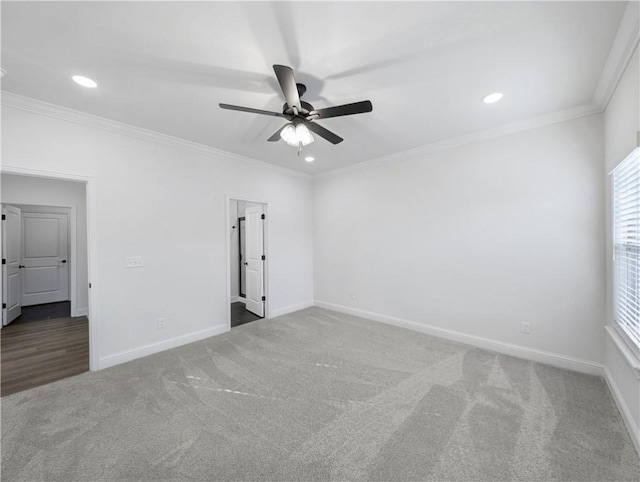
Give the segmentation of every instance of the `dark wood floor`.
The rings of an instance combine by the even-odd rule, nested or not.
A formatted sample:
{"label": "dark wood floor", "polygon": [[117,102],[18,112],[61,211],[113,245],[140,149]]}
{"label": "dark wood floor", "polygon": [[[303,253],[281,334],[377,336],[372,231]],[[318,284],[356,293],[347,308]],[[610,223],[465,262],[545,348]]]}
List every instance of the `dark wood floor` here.
{"label": "dark wood floor", "polygon": [[70,301],[64,301],[62,302],[58,302],[22,307],[21,310],[21,315],[16,318],[10,325],[15,325],[23,323],[52,319],[71,317]]}
{"label": "dark wood floor", "polygon": [[257,320],[262,318],[247,310],[244,303],[240,302],[231,303],[231,328]]}
{"label": "dark wood floor", "polygon": [[87,317],[65,318],[11,324],[0,329],[1,376],[0,395],[4,396],[88,371],[89,367],[89,339],[88,322]]}

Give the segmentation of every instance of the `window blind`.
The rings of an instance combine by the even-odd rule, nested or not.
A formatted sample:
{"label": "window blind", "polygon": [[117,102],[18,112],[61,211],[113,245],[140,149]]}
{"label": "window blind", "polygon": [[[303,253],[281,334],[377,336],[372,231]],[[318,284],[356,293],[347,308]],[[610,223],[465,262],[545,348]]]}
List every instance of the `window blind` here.
{"label": "window blind", "polygon": [[640,148],[637,148],[613,170],[613,210],[614,224],[613,228],[614,250],[614,315],[616,323],[636,347],[640,349]]}

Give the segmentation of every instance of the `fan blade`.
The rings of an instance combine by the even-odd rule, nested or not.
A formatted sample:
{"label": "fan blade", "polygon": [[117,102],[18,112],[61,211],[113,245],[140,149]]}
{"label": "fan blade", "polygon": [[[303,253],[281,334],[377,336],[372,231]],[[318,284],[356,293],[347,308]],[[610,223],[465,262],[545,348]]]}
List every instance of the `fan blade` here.
{"label": "fan blade", "polygon": [[280,134],[281,132],[287,124],[286,124],[277,131],[271,136],[271,137],[267,139],[269,142],[273,142],[277,141],[281,139]]}
{"label": "fan blade", "polygon": [[268,111],[239,106],[232,105],[220,103],[219,106],[223,109],[238,111],[253,113],[272,116],[281,117],[286,117],[283,113]]}
{"label": "fan blade", "polygon": [[279,65],[272,65],[279,83],[288,104],[289,108],[296,108],[299,113],[301,110],[301,105],[297,87],[293,71],[290,67]]}
{"label": "fan blade", "polygon": [[310,130],[333,144],[337,144],[343,141],[344,139],[338,136],[332,132],[323,127],[318,124],[311,122],[305,122],[305,124],[309,130]]}
{"label": "fan blade", "polygon": [[321,109],[310,112],[310,115],[316,115],[322,119],[341,116],[356,114],[371,112],[373,109],[372,104],[369,100]]}

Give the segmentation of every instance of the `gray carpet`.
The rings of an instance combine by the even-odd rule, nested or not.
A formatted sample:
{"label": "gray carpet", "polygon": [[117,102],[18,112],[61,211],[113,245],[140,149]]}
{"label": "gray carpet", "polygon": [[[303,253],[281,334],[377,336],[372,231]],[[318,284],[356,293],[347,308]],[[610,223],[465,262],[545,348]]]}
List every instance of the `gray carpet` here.
{"label": "gray carpet", "polygon": [[312,308],[290,315],[240,326],[229,333],[99,372],[86,374],[2,398],[2,481],[268,480],[281,481],[545,480],[640,480],[640,463],[604,379],[516,359],[327,310]]}

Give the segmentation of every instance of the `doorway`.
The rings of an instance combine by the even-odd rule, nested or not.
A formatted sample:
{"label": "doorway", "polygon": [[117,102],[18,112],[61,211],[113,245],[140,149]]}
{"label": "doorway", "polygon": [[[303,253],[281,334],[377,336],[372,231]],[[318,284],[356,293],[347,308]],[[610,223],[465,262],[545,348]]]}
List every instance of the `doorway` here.
{"label": "doorway", "polygon": [[[2,296],[3,300],[2,347],[2,396],[44,384],[96,368],[95,333],[90,329],[89,268],[89,181],[84,179],[68,179],[62,175],[43,176],[41,172],[34,174],[27,172],[7,172],[11,168],[2,167],[2,205],[6,218],[2,222],[3,259],[13,260],[3,265]],[[7,269],[17,260],[15,270]]]}
{"label": "doorway", "polygon": [[229,316],[231,328],[264,318],[267,310],[266,267],[266,213],[267,207],[266,203],[239,199],[228,199],[228,217],[230,224],[228,257],[229,261]]}

